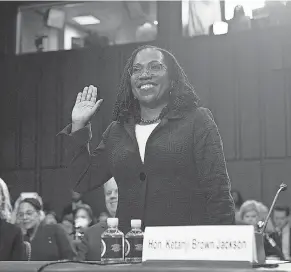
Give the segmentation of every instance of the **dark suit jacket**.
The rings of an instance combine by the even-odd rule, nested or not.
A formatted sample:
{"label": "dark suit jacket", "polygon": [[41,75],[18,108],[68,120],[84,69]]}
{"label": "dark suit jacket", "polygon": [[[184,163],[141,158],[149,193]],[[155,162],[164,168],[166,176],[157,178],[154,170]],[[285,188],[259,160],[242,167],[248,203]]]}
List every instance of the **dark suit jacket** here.
{"label": "dark suit jacket", "polygon": [[24,259],[24,250],[25,248],[23,242],[23,238],[22,234],[21,229],[14,225],[6,222],[6,221],[0,219],[0,261],[20,261]]}
{"label": "dark suit jacket", "polygon": [[130,228],[130,220],[134,218],[141,219],[145,226],[234,224],[235,216],[234,205],[230,192],[230,183],[226,167],[221,138],[216,125],[209,110],[204,108],[198,108],[193,106],[190,110],[170,111],[161,121],[151,134],[147,142],[144,164],[141,160],[135,133],[135,121],[131,119],[125,123],[113,121],[103,135],[103,139],[96,150],[91,151],[88,144],[91,138],[90,124],[77,132],[71,134],[71,125],[67,126],[61,133],[68,135],[75,156],[69,168],[70,178],[74,183],[80,183],[79,190],[86,189],[94,182],[95,186],[100,186],[113,176],[118,184],[119,198],[117,213],[122,231],[127,232]]}
{"label": "dark suit jacket", "polygon": [[[282,252],[282,241],[277,232],[272,232],[269,236],[273,239],[276,244],[278,248],[277,249],[273,247],[266,241],[265,242],[265,248],[266,256],[275,256],[280,257],[278,253],[278,250],[278,249]],[[289,251],[291,254],[291,236],[290,234],[289,243]],[[291,230],[290,228],[290,232],[291,234]]]}
{"label": "dark suit jacket", "polygon": [[72,243],[67,235],[60,225],[45,225],[41,224],[38,229],[36,234],[34,238],[31,242],[31,261],[53,261],[67,259],[72,259],[77,255],[73,247]]}
{"label": "dark suit jacket", "polygon": [[106,229],[106,223],[102,222],[92,226],[85,231],[82,241],[78,244],[77,249],[77,259],[81,261],[100,261],[101,255],[101,235]]}

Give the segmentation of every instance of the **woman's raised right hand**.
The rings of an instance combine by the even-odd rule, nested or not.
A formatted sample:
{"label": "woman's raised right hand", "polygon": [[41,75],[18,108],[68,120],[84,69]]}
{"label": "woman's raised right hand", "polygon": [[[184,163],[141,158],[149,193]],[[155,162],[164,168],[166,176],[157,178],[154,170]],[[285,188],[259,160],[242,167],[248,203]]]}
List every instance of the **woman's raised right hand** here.
{"label": "woman's raised right hand", "polygon": [[83,127],[88,123],[103,101],[103,99],[101,99],[96,102],[97,98],[97,88],[92,85],[88,86],[90,87],[85,87],[82,92],[78,93],[76,100],[76,102],[72,112],[72,132],[73,132]]}

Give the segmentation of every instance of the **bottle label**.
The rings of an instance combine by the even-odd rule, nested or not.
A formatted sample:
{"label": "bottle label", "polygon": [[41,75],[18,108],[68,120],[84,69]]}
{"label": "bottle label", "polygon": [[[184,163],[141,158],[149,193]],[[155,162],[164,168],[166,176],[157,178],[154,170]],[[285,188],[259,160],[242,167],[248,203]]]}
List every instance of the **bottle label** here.
{"label": "bottle label", "polygon": [[141,258],[142,256],[143,242],[143,238],[141,237],[132,237],[130,238],[126,238],[125,241],[125,257],[128,258]]}
{"label": "bottle label", "polygon": [[105,237],[101,239],[101,258],[123,258],[123,239],[121,238],[117,238]]}

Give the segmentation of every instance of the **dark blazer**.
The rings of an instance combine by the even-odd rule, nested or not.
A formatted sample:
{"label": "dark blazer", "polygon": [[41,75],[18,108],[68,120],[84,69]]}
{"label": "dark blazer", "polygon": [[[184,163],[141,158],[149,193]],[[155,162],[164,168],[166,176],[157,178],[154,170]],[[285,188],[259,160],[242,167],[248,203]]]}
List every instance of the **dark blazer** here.
{"label": "dark blazer", "polygon": [[67,235],[60,225],[45,225],[41,224],[38,229],[33,240],[31,242],[31,261],[53,261],[67,259],[72,259],[77,255],[73,247],[72,243]]}
{"label": "dark blazer", "polygon": [[25,248],[23,242],[23,238],[22,233],[20,228],[1,219],[0,220],[0,261],[20,261],[24,259],[24,250]]}
{"label": "dark blazer", "polygon": [[77,259],[81,261],[100,261],[101,255],[101,235],[106,229],[106,223],[102,222],[99,223],[95,225],[94,225],[86,230],[83,237],[82,241],[78,244],[77,249]]}
{"label": "dark blazer", "polygon": [[100,186],[113,176],[118,184],[119,198],[117,213],[122,231],[128,232],[131,218],[140,218],[145,226],[197,225],[234,224],[235,219],[234,204],[230,192],[230,182],[226,167],[221,138],[210,111],[204,108],[198,108],[193,106],[190,110],[170,111],[161,121],[151,134],[147,142],[144,164],[141,160],[135,133],[135,122],[131,118],[127,123],[113,121],[104,133],[103,138],[97,149],[91,151],[88,144],[91,138],[90,124],[71,135],[71,125],[67,126],[61,133],[65,134],[70,142],[70,147],[74,153],[74,158],[69,167],[70,179],[75,183],[80,185],[79,190],[89,189],[90,185]]}
{"label": "dark blazer", "polygon": [[[276,247],[272,247],[269,242],[268,243],[265,239],[265,248],[266,256],[275,256],[280,257],[280,252],[282,255],[282,240],[280,236],[279,236],[277,232],[271,232],[273,233],[269,234],[270,238],[272,238],[276,245]],[[290,234],[289,243],[289,251],[291,254],[291,236]],[[291,230],[290,228],[290,232],[291,234]]]}

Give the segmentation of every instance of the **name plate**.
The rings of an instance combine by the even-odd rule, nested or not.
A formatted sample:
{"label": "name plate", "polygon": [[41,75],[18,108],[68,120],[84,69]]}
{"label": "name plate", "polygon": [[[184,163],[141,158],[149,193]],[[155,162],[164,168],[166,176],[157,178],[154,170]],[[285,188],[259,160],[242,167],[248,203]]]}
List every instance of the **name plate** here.
{"label": "name plate", "polygon": [[143,250],[143,261],[152,260],[202,260],[225,261],[241,261],[256,262],[257,260],[256,242],[254,232],[254,227],[242,225],[243,226],[192,226],[170,227],[146,227],[144,235]]}

